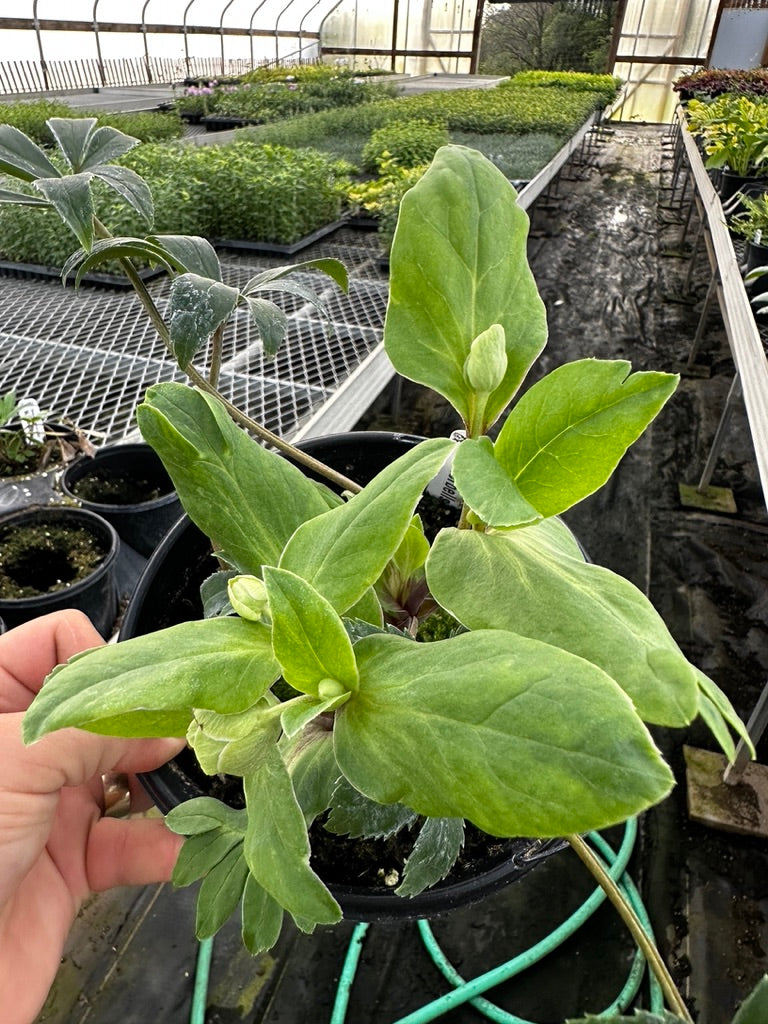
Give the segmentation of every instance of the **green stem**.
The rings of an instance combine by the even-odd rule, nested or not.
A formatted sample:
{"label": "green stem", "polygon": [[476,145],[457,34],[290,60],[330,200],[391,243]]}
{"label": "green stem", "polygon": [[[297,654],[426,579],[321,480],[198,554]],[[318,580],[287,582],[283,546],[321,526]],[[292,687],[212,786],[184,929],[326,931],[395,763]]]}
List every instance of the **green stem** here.
{"label": "green stem", "polygon": [[646,932],[631,906],[627,902],[619,887],[605,870],[599,860],[580,836],[574,834],[566,836],[568,842],[607,895],[632,935],[633,939],[641,950],[658,981],[671,1010],[687,1024],[693,1024],[692,1018],[674,983],[668,970],[656,946]]}
{"label": "green stem", "polygon": [[212,343],[211,354],[208,378],[212,386],[217,387],[222,361],[223,339],[224,326],[222,323],[214,332],[212,339]]}
{"label": "green stem", "polygon": [[[214,336],[214,350],[211,362],[211,380],[206,379],[190,362],[183,368],[190,380],[201,390],[217,398],[235,421],[259,438],[342,489],[355,494],[363,489],[360,485],[284,440],[237,408],[223,396],[216,386],[221,354],[221,337],[218,329]],[[174,355],[168,329],[140,275],[129,259],[124,258],[119,261],[125,273],[157,332],[170,354]],[[97,235],[102,238],[111,237],[110,231],[95,217],[94,224]]]}

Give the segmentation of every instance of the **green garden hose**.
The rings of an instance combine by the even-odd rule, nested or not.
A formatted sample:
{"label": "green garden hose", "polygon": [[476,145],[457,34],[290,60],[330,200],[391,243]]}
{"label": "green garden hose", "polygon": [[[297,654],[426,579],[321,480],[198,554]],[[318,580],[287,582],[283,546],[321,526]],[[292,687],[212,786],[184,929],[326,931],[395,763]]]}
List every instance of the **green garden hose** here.
{"label": "green garden hose", "polygon": [[[496,1006],[482,997],[482,993],[520,973],[546,956],[568,939],[592,915],[605,899],[604,891],[598,887],[566,921],[539,942],[511,960],[468,982],[457,973],[438,945],[427,921],[418,921],[422,941],[439,970],[454,987],[452,991],[393,1023],[395,1024],[425,1024],[467,1002],[495,1024],[533,1024]],[[651,926],[634,883],[625,873],[637,834],[636,820],[632,819],[625,824],[624,839],[617,853],[595,832],[588,837],[606,863],[609,874],[617,881],[640,919],[645,930],[652,937]],[[367,925],[357,925],[353,934],[338,987],[331,1024],[344,1024],[349,997]],[[638,992],[644,972],[645,959],[639,949],[635,955],[629,975],[619,995],[599,1016],[625,1011]],[[663,1013],[663,1000],[657,980],[650,975],[650,1000],[652,1013]]]}

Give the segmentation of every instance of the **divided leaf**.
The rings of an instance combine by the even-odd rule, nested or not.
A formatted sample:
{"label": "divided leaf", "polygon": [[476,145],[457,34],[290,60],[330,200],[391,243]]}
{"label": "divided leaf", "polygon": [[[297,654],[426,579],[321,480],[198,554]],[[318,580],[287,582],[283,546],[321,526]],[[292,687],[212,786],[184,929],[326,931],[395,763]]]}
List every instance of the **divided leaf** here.
{"label": "divided leaf", "polygon": [[463,847],[465,834],[464,821],[459,818],[426,818],[414,844],[414,848],[405,863],[402,882],[395,891],[400,896],[414,896],[443,879],[453,867]]}

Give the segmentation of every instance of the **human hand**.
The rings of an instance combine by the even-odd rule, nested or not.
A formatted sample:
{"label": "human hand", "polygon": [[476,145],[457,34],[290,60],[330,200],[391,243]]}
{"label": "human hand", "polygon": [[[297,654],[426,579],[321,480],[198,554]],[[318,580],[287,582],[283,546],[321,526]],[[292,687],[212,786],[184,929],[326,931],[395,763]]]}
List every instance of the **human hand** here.
{"label": "human hand", "polygon": [[57,971],[66,937],[82,902],[89,894],[120,885],[150,883],[168,880],[183,840],[169,831],[160,819],[121,820],[104,816],[102,774],[110,772],[128,772],[133,810],[145,809],[151,804],[132,773],[154,769],[174,756],[184,744],[179,740],[126,740],[67,729],[46,736],[29,747],[20,739],[23,714],[52,668],[77,653],[104,642],[88,620],[78,611],[64,611],[32,620],[0,637],[0,1019],[5,1024],[29,1024],[38,1015]]}

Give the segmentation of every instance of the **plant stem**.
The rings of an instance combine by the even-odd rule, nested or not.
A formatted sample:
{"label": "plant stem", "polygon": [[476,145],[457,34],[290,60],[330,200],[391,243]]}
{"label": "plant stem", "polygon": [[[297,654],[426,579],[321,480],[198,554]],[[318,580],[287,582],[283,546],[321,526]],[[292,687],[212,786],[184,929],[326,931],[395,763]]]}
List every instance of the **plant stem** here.
{"label": "plant stem", "polygon": [[208,378],[212,386],[217,387],[218,383],[222,360],[223,338],[224,325],[222,323],[214,332],[212,339],[212,344],[209,371]]}
{"label": "plant stem", "polygon": [[606,871],[599,860],[580,836],[573,833],[565,838],[607,895],[629,930],[636,943],[643,953],[650,968],[658,980],[670,1009],[688,1024],[693,1024],[692,1018],[674,983],[668,970],[656,946],[646,932],[631,906],[627,902],[619,887]]}

